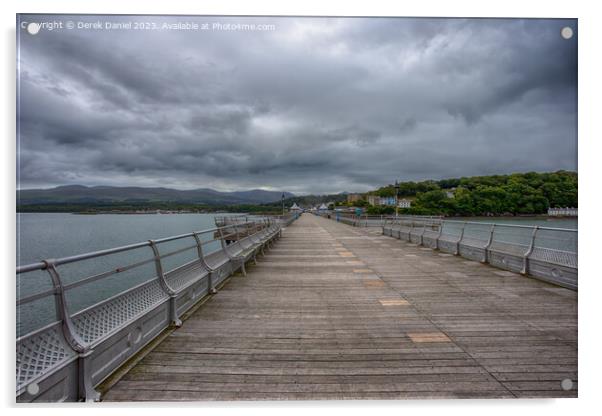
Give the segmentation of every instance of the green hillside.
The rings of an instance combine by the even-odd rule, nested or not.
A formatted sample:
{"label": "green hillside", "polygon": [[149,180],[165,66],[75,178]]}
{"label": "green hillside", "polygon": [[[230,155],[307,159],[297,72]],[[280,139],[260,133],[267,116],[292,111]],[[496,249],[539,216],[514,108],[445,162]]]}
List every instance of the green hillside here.
{"label": "green hillside", "polygon": [[[478,176],[416,182],[399,182],[399,197],[414,197],[412,208],[399,210],[404,213],[426,215],[453,215],[466,216],[499,215],[545,214],[549,207],[578,207],[578,173],[569,171],[559,171],[548,173],[539,173],[533,172],[504,175]],[[392,183],[369,193],[381,196],[395,196],[395,188]],[[393,207],[369,207],[368,213],[388,213],[394,211]],[[448,192],[453,193],[453,197],[448,197]]]}

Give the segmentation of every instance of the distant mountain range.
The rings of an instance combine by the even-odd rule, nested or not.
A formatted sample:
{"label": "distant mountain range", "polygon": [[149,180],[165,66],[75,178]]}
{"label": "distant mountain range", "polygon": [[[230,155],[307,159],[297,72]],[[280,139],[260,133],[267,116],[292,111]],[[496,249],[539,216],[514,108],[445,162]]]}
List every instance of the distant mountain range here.
{"label": "distant mountain range", "polygon": [[[26,189],[17,191],[17,205],[54,204],[79,204],[164,202],[191,203],[213,205],[262,204],[275,202],[281,200],[283,192],[255,189],[246,191],[222,192],[211,189],[180,190],[167,188],[126,187],[96,186],[90,187],[79,185],[71,185],[45,189]],[[285,198],[295,197],[294,193],[284,192]]]}

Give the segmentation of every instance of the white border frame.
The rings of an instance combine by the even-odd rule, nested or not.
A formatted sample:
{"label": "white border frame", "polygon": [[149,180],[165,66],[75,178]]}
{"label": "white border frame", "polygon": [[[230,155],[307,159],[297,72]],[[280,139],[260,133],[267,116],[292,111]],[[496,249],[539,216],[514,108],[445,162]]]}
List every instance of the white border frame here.
{"label": "white border frame", "polygon": [[[252,0],[191,2],[182,0],[154,1],[139,1],[107,0],[95,2],[68,0],[23,0],[19,2],[10,0],[0,3],[3,32],[3,53],[2,78],[4,97],[1,104],[4,129],[2,175],[3,191],[2,216],[4,233],[0,252],[2,257],[5,332],[2,344],[3,367],[0,390],[4,405],[14,409],[14,306],[15,287],[13,277],[15,262],[15,78],[15,13],[91,13],[289,15],[403,16],[482,17],[566,17],[579,19],[579,133],[580,215],[579,365],[579,399],[519,400],[500,400],[376,401],[320,402],[250,402],[176,405],[182,413],[199,414],[197,407],[212,407],[211,412],[232,413],[244,410],[246,414],[305,414],[309,412],[330,413],[337,408],[344,408],[347,414],[365,414],[370,408],[397,413],[401,411],[417,412],[421,415],[459,413],[463,415],[506,415],[509,411],[566,415],[585,412],[596,405],[601,367],[598,349],[601,341],[598,306],[601,287],[596,259],[600,252],[594,245],[594,237],[601,234],[598,215],[601,190],[599,186],[600,142],[602,135],[595,100],[601,95],[599,75],[602,71],[598,41],[602,39],[602,22],[593,2],[557,1],[528,2],[524,0],[509,0],[494,2],[468,0],[395,2],[355,0],[327,2],[323,0],[285,1]],[[175,406],[166,403],[161,405],[97,405],[84,410],[93,413],[123,407],[149,414],[164,414],[167,407]],[[72,411],[81,412],[83,405],[57,406],[43,410],[34,405],[20,411],[64,414]]]}

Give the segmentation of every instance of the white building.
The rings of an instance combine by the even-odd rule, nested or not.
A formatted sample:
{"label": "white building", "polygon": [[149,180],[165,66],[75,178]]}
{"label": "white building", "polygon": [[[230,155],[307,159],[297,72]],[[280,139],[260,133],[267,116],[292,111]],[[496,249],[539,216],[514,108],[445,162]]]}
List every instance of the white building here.
{"label": "white building", "polygon": [[551,216],[578,216],[578,208],[570,208],[567,207],[563,208],[549,208],[548,211],[548,215]]}
{"label": "white building", "polygon": [[398,207],[401,208],[410,208],[411,206],[411,201],[406,199],[400,199],[398,202]]}

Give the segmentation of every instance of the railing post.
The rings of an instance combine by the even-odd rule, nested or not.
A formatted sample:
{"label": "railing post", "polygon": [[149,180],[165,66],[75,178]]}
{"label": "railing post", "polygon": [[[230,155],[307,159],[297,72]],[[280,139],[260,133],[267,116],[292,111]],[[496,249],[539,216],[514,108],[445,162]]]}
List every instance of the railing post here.
{"label": "railing post", "polygon": [[[260,236],[260,243],[261,241],[260,250],[262,255],[265,256],[265,253],[264,246],[270,243],[266,240],[263,240]],[[260,230],[267,230],[268,228],[268,223],[266,218],[261,218],[261,226]]]}
{"label": "railing post", "polygon": [[160,285],[163,290],[169,297],[169,302],[170,320],[172,325],[179,327],[182,325],[182,321],[179,319],[177,311],[177,293],[170,287],[165,278],[162,265],[161,258],[159,251],[154,240],[149,240],[149,245],[153,253],[156,271]]}
{"label": "railing post", "polygon": [[95,390],[93,385],[90,364],[90,357],[93,351],[89,347],[79,335],[76,330],[68,310],[62,281],[55,264],[54,259],[44,260],[45,267],[51,278],[55,292],[55,309],[57,314],[57,318],[60,319],[63,334],[68,344],[78,355],[78,398],[85,401],[100,401],[100,393]]}
{"label": "railing post", "polygon": [[55,293],[54,297],[55,301],[55,307],[57,318],[62,322],[62,331],[66,340],[73,350],[77,351],[79,353],[86,351],[85,343],[77,333],[68,311],[67,305],[61,278],[57,270],[53,259],[52,259],[42,261],[46,264],[46,269],[51,278]]}
{"label": "railing post", "polygon": [[529,257],[533,251],[537,232],[539,228],[539,226],[535,226],[533,230],[531,238],[530,245],[526,253],[524,254],[523,259],[523,267],[521,271],[521,274],[526,275],[528,272],[528,263]]}
{"label": "railing post", "polygon": [[424,246],[424,242],[423,237],[426,230],[426,221],[424,221],[423,224],[423,230],[421,235],[420,236],[420,245]]}
{"label": "railing post", "polygon": [[267,237],[269,235],[269,231],[271,226],[269,217],[265,217],[263,220],[264,226],[263,224],[264,229],[268,231],[266,234],[266,242],[262,246],[261,250],[263,255],[265,255],[264,247],[267,246],[269,250],[271,242],[270,240],[272,239],[269,237]]}
{"label": "railing post", "polygon": [[197,233],[192,233],[195,240],[197,248],[197,253],[201,264],[208,272],[208,293],[213,294],[218,293],[213,284],[213,273],[216,271],[208,265],[204,257],[202,246],[202,242],[200,238]]}
{"label": "railing post", "polygon": [[488,254],[490,246],[492,245],[494,232],[495,228],[495,224],[492,224],[489,235],[488,241],[485,247],[484,248],[484,254],[483,263],[487,263],[488,261]]}
{"label": "railing post", "polygon": [[414,223],[413,219],[410,219],[410,229],[408,233],[408,242],[412,243],[411,242],[411,235],[414,228]]}
{"label": "railing post", "polygon": [[439,240],[442,234],[443,228],[443,221],[442,219],[439,223],[439,232],[436,238],[435,243],[435,249],[438,250],[439,248]]}
{"label": "railing post", "polygon": [[254,243],[252,238],[250,237],[256,233],[256,226],[255,222],[247,222],[245,225],[246,230],[247,234],[246,238],[251,242],[251,246],[253,248],[253,261],[256,266],[257,264],[256,256],[257,252],[257,247],[254,247],[255,243]]}
{"label": "railing post", "polygon": [[[244,257],[242,258],[238,257],[236,258],[240,259],[241,265],[241,271],[244,277],[245,276],[247,275]],[[241,236],[240,238],[240,233],[238,229],[238,224],[234,224],[234,227],[236,240],[240,245]]]}
{"label": "railing post", "polygon": [[464,234],[465,227],[467,223],[468,222],[464,222],[462,226],[461,233],[459,238],[456,244],[456,252],[453,254],[458,255],[459,255],[460,246],[460,242],[462,241]]}

